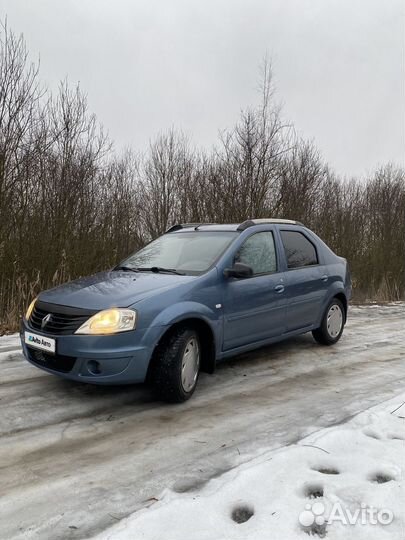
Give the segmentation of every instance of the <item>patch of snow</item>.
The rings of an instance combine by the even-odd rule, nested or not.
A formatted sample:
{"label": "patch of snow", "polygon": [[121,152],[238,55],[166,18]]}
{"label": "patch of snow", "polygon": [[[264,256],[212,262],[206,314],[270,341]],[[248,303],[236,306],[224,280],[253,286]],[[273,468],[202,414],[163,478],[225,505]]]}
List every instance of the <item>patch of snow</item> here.
{"label": "patch of snow", "polygon": [[[140,510],[148,506],[151,511],[161,505],[161,491],[169,487],[168,497],[202,497],[209,498],[207,489],[218,489],[242,470],[241,466],[257,458],[275,458],[269,453],[295,444],[311,434],[316,435],[322,429],[340,424],[405,390],[405,345],[403,337],[405,307],[403,303],[371,309],[367,306],[352,307],[342,340],[333,347],[321,347],[307,334],[220,363],[214,375],[201,374],[197,391],[191,400],[179,406],[170,406],[152,399],[148,388],[143,386],[113,387],[93,386],[64,380],[30,365],[22,356],[18,335],[0,337],[0,461],[1,473],[0,496],[0,538],[10,540],[46,540],[63,539],[80,540],[107,530],[128,516],[141,516]],[[208,531],[221,530],[223,518],[235,538],[254,525],[261,514],[261,501],[252,492],[252,504],[230,488],[226,509]],[[305,504],[319,502],[320,486],[312,484],[313,477],[321,476],[308,468],[296,470],[302,476],[287,488],[299,494],[297,504],[280,517],[275,513],[268,525],[281,532],[280,520],[288,520],[285,531],[297,526],[296,534],[304,540],[310,537],[299,530],[297,511],[305,511]],[[269,503],[281,496],[274,472],[270,470],[263,513],[274,511]],[[374,489],[386,489],[394,483],[379,484],[389,470],[375,476]],[[380,444],[381,430],[371,423],[371,439]],[[394,436],[392,444],[401,445],[397,429],[391,429],[386,436]],[[305,447],[312,456],[329,456],[322,451]],[[173,537],[174,533],[158,540],[186,540],[181,536]],[[216,500],[207,504],[217,517]],[[222,535],[210,534],[212,540],[228,536],[227,530]],[[338,481],[342,474],[328,477],[330,481]],[[145,525],[144,536],[149,539],[149,528]],[[391,528],[380,527],[382,535]],[[143,538],[135,532],[130,538]],[[385,461],[383,444],[380,456]],[[271,530],[265,538],[274,538]],[[294,538],[288,534],[282,540]],[[200,509],[192,507],[191,514]]]}
{"label": "patch of snow", "polygon": [[261,540],[268,538],[275,540],[304,540],[308,538],[326,538],[330,540],[403,540],[405,528],[405,490],[403,482],[403,473],[405,466],[405,394],[366,411],[344,424],[318,431],[295,444],[276,451],[270,451],[210,482],[199,491],[185,493],[163,492],[158,501],[151,499],[149,507],[133,514],[94,538],[98,540],[213,540]]}

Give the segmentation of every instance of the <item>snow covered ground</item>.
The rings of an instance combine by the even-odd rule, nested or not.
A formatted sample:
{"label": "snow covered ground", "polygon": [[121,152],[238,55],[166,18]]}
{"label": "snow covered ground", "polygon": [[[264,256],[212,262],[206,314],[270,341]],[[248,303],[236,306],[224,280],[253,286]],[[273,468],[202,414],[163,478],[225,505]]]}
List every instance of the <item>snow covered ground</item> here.
{"label": "snow covered ground", "polygon": [[[224,362],[213,376],[202,374],[196,394],[187,404],[172,406],[153,401],[145,387],[96,387],[65,381],[28,365],[21,355],[17,336],[0,337],[0,540],[84,539],[104,533],[113,539],[135,524],[137,532],[130,533],[130,538],[154,538],[156,524],[165,526],[165,540],[183,540],[181,529],[193,521],[191,538],[223,538],[260,538],[291,540],[308,537],[298,520],[306,505],[321,501],[330,512],[336,499],[353,511],[362,503],[395,513],[391,525],[357,526],[353,530],[334,521],[326,527],[327,538],[397,538],[405,505],[404,494],[399,485],[404,451],[402,419],[384,413],[385,408],[362,413],[405,392],[404,304],[353,308],[342,340],[334,347],[327,348],[316,345],[309,334]],[[230,516],[235,508],[246,506],[255,513],[246,523],[235,523]],[[335,468],[339,474],[325,474],[312,468]],[[393,479],[385,483],[372,482],[377,477]],[[247,518],[243,507],[235,519]],[[313,529],[322,535],[325,523]],[[115,523],[123,530],[110,532]],[[387,408],[402,400],[399,396]]]}
{"label": "snow covered ground", "polygon": [[182,495],[167,490],[154,505],[137,513],[98,536],[94,540],[132,540],[136,539],[155,540],[169,539],[218,540],[261,540],[267,538],[278,540],[303,540],[306,535],[333,540],[384,540],[403,540],[405,536],[405,487],[403,475],[405,470],[405,393],[398,397],[357,416],[346,424],[321,430],[293,445],[277,451],[265,453],[260,457],[213,480],[200,490]]}

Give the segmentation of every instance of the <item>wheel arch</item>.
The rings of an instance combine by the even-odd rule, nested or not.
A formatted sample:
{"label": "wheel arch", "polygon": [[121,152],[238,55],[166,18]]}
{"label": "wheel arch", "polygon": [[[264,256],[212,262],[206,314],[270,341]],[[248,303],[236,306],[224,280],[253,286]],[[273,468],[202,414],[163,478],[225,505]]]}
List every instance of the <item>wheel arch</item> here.
{"label": "wheel arch", "polygon": [[216,347],[214,330],[211,326],[204,318],[193,315],[191,315],[175,321],[164,331],[154,348],[149,365],[147,379],[149,379],[153,369],[154,359],[156,350],[164,345],[172,335],[174,333],[181,327],[187,327],[195,330],[198,334],[201,348],[201,371],[212,374],[215,370],[216,362]]}

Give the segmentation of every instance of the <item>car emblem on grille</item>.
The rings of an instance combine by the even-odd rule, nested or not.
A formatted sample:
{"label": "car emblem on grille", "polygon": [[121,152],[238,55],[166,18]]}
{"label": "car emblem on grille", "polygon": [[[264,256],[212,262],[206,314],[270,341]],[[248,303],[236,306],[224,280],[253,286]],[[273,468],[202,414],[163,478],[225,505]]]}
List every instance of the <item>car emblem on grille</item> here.
{"label": "car emblem on grille", "polygon": [[42,330],[51,319],[51,314],[46,315],[42,320],[41,323],[41,328]]}

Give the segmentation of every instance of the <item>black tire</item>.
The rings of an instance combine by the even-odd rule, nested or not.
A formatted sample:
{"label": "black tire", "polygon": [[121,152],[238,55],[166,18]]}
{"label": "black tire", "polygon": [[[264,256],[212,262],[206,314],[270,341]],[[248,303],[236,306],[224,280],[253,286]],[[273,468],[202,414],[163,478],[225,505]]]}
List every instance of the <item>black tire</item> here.
{"label": "black tire", "polygon": [[186,401],[192,396],[196,388],[199,372],[199,365],[195,382],[192,388],[185,389],[182,380],[182,364],[186,346],[194,339],[198,345],[199,358],[201,358],[201,349],[199,337],[196,331],[191,328],[185,327],[179,327],[171,334],[159,344],[154,353],[152,361],[152,365],[151,382],[156,396],[160,399],[168,402],[179,403]]}
{"label": "black tire", "polygon": [[[312,335],[317,342],[323,345],[332,345],[336,343],[341,337],[344,329],[345,321],[345,310],[343,305],[341,301],[337,298],[333,298],[327,307],[323,316],[321,325],[319,328],[312,331]],[[339,332],[336,336],[332,336],[329,332],[328,327],[328,315],[330,311],[333,306],[338,306],[341,311],[342,317],[342,322],[341,327]]]}

